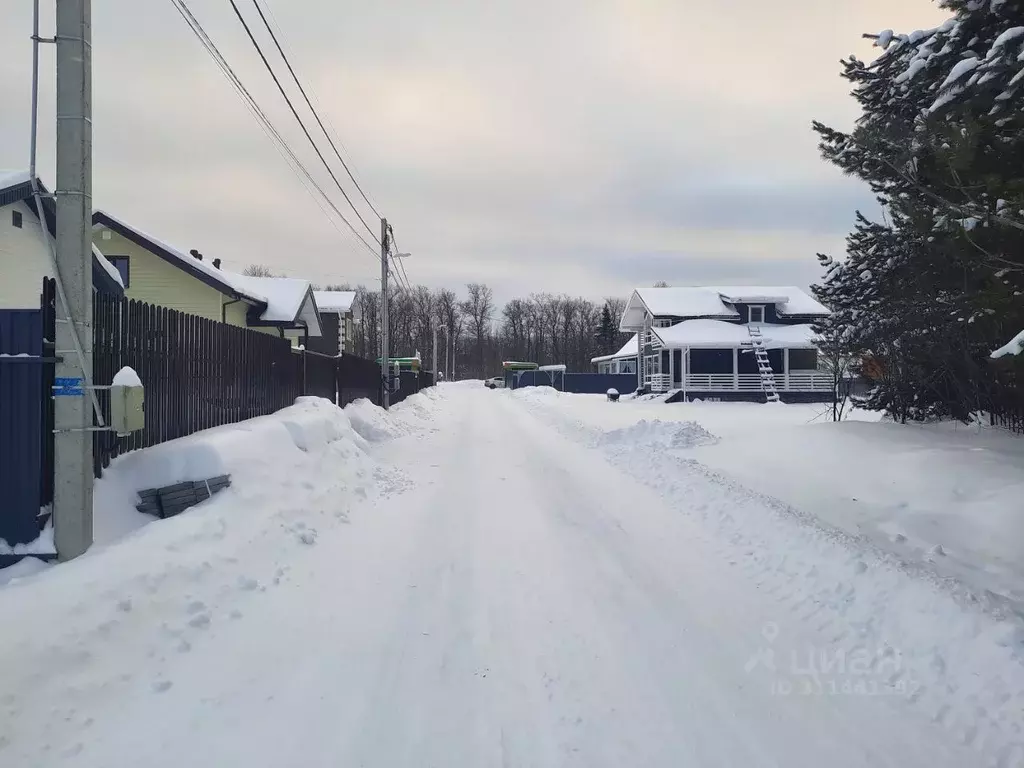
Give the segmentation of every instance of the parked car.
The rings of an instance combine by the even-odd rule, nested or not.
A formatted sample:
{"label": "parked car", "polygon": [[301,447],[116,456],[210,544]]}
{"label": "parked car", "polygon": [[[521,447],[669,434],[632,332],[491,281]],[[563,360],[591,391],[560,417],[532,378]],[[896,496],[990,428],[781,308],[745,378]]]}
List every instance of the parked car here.
{"label": "parked car", "polygon": [[486,387],[490,389],[496,389],[505,387],[505,382],[503,377],[493,377],[495,378],[488,379],[484,382]]}

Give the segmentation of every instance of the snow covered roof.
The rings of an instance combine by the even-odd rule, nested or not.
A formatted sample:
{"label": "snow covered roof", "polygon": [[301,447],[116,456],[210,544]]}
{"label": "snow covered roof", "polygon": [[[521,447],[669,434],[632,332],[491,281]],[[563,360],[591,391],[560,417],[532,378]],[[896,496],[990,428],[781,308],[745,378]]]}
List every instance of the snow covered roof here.
{"label": "snow covered roof", "polygon": [[739,313],[733,305],[739,303],[753,303],[774,304],[780,314],[817,316],[828,315],[830,311],[801,289],[794,286],[696,286],[690,287],[646,288],[635,290],[627,304],[620,322],[620,330],[640,330],[643,326],[644,318],[648,313],[653,316],[691,318],[737,318]]}
{"label": "snow covered roof", "polygon": [[[748,325],[709,319],[695,319],[681,322],[668,328],[655,328],[652,332],[668,347],[733,348],[751,344]],[[810,324],[785,325],[767,324],[759,324],[762,333],[764,346],[768,348],[814,348],[815,335]]]}
{"label": "snow covered roof", "polygon": [[708,289],[717,292],[730,303],[775,303],[780,314],[793,315],[826,316],[830,314],[829,309],[817,301],[805,291],[795,286],[715,286]]}
{"label": "snow covered roof", "polygon": [[0,169],[0,192],[13,187],[28,183],[32,179],[28,170],[4,170]]}
{"label": "snow covered roof", "polygon": [[321,336],[319,314],[309,280],[284,277],[255,277],[226,272],[232,283],[250,293],[266,296],[266,307],[260,315],[260,321],[272,324],[304,324],[310,336]]}
{"label": "snow covered roof", "polygon": [[92,245],[92,252],[94,259],[110,278],[123,290],[124,284],[120,273],[95,245]]}
{"label": "snow covered roof", "polygon": [[222,270],[181,251],[114,216],[105,210],[95,210],[93,214],[93,228],[108,228],[186,272],[208,285],[234,298],[245,300],[254,304],[268,304],[269,300],[244,281],[242,276]]}
{"label": "snow covered roof", "polygon": [[343,314],[351,311],[356,295],[355,291],[315,291],[314,296],[317,306],[321,312],[329,312]]}
{"label": "snow covered roof", "polygon": [[621,358],[635,357],[638,353],[638,340],[639,334],[635,334],[619,351],[614,354],[592,358],[591,362],[594,363],[604,362]]}

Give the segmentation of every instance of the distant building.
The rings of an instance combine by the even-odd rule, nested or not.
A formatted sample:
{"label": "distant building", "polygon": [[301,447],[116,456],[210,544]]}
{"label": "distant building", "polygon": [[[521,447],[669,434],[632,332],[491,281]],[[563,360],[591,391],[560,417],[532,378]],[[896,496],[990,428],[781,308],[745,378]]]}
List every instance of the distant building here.
{"label": "distant building", "polygon": [[355,354],[355,338],[357,327],[361,321],[356,300],[356,291],[314,291],[314,297],[320,314],[323,332],[320,338],[311,341],[309,349],[325,354],[335,356],[342,354]]}
{"label": "distant building", "polygon": [[829,310],[799,288],[788,286],[650,287],[633,291],[620,321],[620,330],[638,332],[636,352],[629,345],[612,357],[594,359],[597,366],[621,365],[633,351],[638,386],[649,392],[678,393],[671,399],[772,400],[777,398],[787,401],[830,401],[833,395],[831,375],[818,371],[818,359],[812,323],[829,314]]}

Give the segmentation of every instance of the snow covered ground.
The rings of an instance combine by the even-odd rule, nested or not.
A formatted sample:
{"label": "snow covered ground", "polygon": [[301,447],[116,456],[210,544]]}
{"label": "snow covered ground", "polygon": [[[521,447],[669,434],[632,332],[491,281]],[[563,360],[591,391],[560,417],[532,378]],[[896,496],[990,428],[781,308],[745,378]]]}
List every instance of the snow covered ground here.
{"label": "snow covered ground", "polygon": [[[0,637],[0,765],[122,767],[126,766],[533,766],[1012,766],[1024,764],[1024,667],[1021,663],[1024,624],[1012,611],[896,559],[866,538],[845,534],[687,456],[744,438],[726,409],[673,424],[637,424],[654,405],[561,397],[549,391],[491,392],[478,385],[445,385],[415,396],[386,415],[362,402],[342,412],[316,400],[254,423],[209,435],[190,438],[195,468],[222,467],[233,474],[233,487],[174,520],[153,522],[81,559],[16,580],[0,590],[0,614],[9,618]],[[793,412],[763,406],[764,419],[792,426]],[[164,463],[138,455],[148,483]]]}
{"label": "snow covered ground", "polygon": [[[747,403],[701,403],[665,405],[657,402],[623,402],[621,408],[609,408],[603,397],[557,396],[557,412],[604,433],[646,422],[645,428],[667,430],[677,422],[695,422],[715,437],[678,454],[848,533],[868,538],[873,545],[909,562],[922,563],[942,577],[954,577],[981,593],[989,592],[1012,599],[1015,610],[1024,614],[1024,452],[1024,438],[1002,430],[957,424],[903,425],[879,422],[879,414],[855,411],[841,425],[829,422],[822,405],[765,406]],[[536,390],[524,397],[550,399],[551,391]]]}

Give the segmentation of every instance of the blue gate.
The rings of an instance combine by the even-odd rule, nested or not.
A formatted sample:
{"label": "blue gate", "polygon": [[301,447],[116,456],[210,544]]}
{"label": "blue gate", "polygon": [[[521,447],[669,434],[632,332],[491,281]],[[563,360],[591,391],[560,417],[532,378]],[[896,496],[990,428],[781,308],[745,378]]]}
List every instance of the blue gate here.
{"label": "blue gate", "polygon": [[52,432],[48,435],[49,411],[49,398],[44,397],[44,390],[52,376],[52,344],[44,344],[47,321],[43,310],[0,310],[0,537],[10,545],[24,544],[38,538],[42,524],[41,508],[50,502],[51,481],[45,477],[44,465],[51,452]]}

